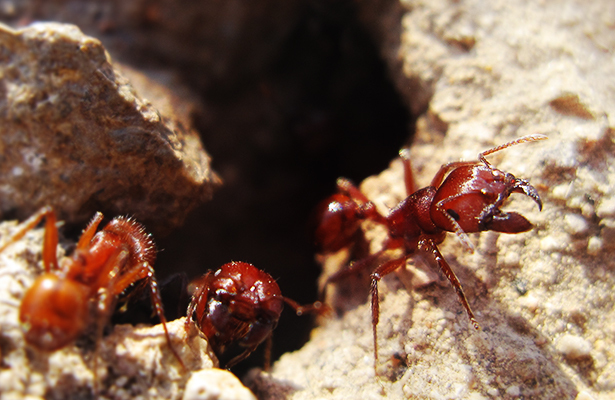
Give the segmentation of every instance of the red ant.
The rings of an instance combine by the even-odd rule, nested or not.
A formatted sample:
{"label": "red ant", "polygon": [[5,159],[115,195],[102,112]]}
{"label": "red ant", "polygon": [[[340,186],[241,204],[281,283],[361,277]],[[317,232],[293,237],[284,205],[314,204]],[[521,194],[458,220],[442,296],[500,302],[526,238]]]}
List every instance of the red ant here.
{"label": "red ant", "polygon": [[128,217],[114,217],[101,231],[95,232],[104,215],[98,211],[83,232],[72,254],[58,262],[57,258],[58,234],[55,211],[47,205],[20,225],[15,233],[0,247],[0,251],[21,238],[46,218],[42,256],[45,271],[25,293],[19,309],[19,316],[26,342],[42,351],[55,351],[70,344],[83,334],[91,321],[91,305],[95,307],[98,339],[102,334],[102,330],[110,318],[117,298],[131,285],[138,284],[138,290],[148,285],[153,306],[164,328],[166,339],[171,350],[183,367],[183,362],[172,345],[167,328],[162,304],[152,266],[156,257],[156,248],[152,238],[139,223]]}
{"label": "red ant", "polygon": [[337,183],[337,188],[338,192],[321,202],[317,207],[314,214],[316,218],[315,244],[321,253],[331,253],[336,252],[349,245],[357,241],[360,230],[361,221],[369,217],[378,217],[374,204],[370,201],[354,186],[352,182],[345,178],[338,178]]}
{"label": "red ant", "polygon": [[385,262],[372,271],[370,287],[375,366],[378,358],[377,341],[377,325],[379,321],[379,307],[378,282],[386,275],[405,265],[407,258],[417,251],[430,253],[455,290],[475,329],[480,327],[468,303],[459,280],[436,246],[444,241],[447,232],[454,232],[468,251],[473,252],[473,246],[466,233],[489,231],[508,233],[521,233],[531,229],[532,225],[526,218],[515,212],[506,213],[499,208],[512,193],[522,193],[533,199],[541,211],[542,202],[536,189],[525,180],[518,179],[511,174],[495,168],[486,160],[486,156],[514,145],[546,139],[544,135],[537,134],[522,137],[480,153],[477,161],[464,161],[452,162],[442,166],[433,179],[430,186],[416,190],[413,178],[408,150],[399,151],[403,162],[407,196],[385,216],[379,213],[373,204],[349,181],[340,177],[338,181],[338,192],[327,200],[328,207],[321,207],[320,226],[316,238],[325,252],[337,251],[345,245],[351,245],[361,220],[370,219],[385,226],[388,232],[388,237],[381,250],[330,276],[325,283],[324,289],[328,283],[337,281],[369,266],[387,250],[402,249],[406,252],[402,257]]}
{"label": "red ant", "polygon": [[194,281],[195,290],[187,312],[185,327],[188,332],[193,321],[209,342],[218,357],[231,358],[224,364],[227,369],[246,359],[265,339],[267,342],[265,369],[269,367],[272,332],[276,327],[285,303],[292,307],[298,315],[312,311],[322,312],[327,310],[319,301],[311,305],[301,306],[295,301],[283,296],[276,281],[267,273],[246,262],[232,262],[224,265],[215,271],[210,271]]}

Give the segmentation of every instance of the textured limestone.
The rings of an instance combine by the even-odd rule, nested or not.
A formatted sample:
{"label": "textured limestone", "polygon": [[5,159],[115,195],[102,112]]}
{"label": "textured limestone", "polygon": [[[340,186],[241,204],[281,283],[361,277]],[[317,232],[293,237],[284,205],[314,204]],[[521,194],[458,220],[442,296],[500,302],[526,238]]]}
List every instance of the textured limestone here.
{"label": "textured limestone", "polygon": [[43,205],[53,205],[61,218],[70,223],[86,221],[96,210],[110,215],[132,214],[154,231],[163,231],[181,224],[190,210],[210,197],[219,181],[209,166],[209,157],[204,151],[197,134],[190,126],[186,111],[164,90],[150,91],[162,103],[162,109],[157,109],[135,91],[127,79],[114,68],[104,48],[98,40],[84,35],[73,24],[39,23],[20,30],[13,30],[5,26],[0,26],[0,90],[3,100],[0,104],[0,215],[24,219]]}
{"label": "textured limestone", "polygon": [[[490,158],[496,166],[530,180],[539,189],[545,205],[541,214],[531,200],[515,194],[506,208],[520,211],[537,226],[531,232],[515,235],[488,233],[471,236],[478,251],[467,255],[452,234],[440,248],[458,275],[484,331],[473,332],[451,287],[427,265],[417,259],[407,270],[386,277],[381,285],[380,379],[373,378],[371,324],[366,281],[354,279],[350,291],[339,291],[345,312],[339,317],[324,321],[301,351],[283,356],[270,374],[256,373],[250,378],[259,398],[273,399],[420,398],[546,398],[609,399],[615,395],[615,360],[613,294],[615,264],[611,256],[615,234],[615,178],[613,172],[614,65],[615,37],[615,3],[609,0],[586,2],[567,0],[553,2],[453,0],[403,1],[404,15],[399,14],[399,2],[358,2],[363,19],[369,26],[411,111],[422,114],[411,151],[420,186],[426,185],[442,163],[461,159],[474,159],[479,151],[522,135],[537,132],[547,134],[550,140],[511,148]],[[395,160],[389,169],[363,183],[362,189],[384,212],[404,197],[401,164]],[[366,233],[375,250],[383,235],[365,222]],[[333,271],[345,263],[343,254],[324,260]],[[3,355],[15,353],[10,344],[2,345]],[[31,388],[38,387],[41,377],[33,373]],[[15,291],[14,283],[5,292]]]}
{"label": "textured limestone", "polygon": [[87,34],[101,39],[106,46],[113,49],[113,55],[142,63],[157,63],[181,65],[190,73],[192,84],[210,89],[240,89],[245,80],[263,71],[275,56],[300,17],[305,4],[299,1],[287,1],[267,0],[256,3],[249,0],[229,0],[221,2],[204,2],[200,0],[186,0],[179,2],[163,0],[141,1],[127,0],[60,0],[42,3],[29,0],[19,0],[6,2],[0,9],[0,19],[17,25],[34,21],[55,21],[72,23],[82,28]]}
{"label": "textured limestone", "polygon": [[[423,287],[411,287],[412,275],[405,271],[387,276],[380,285],[379,378],[374,377],[370,312],[367,291],[340,291],[348,310],[337,319],[323,321],[303,350],[283,356],[270,374],[253,374],[251,384],[260,399],[422,398],[551,398],[606,399],[615,396],[615,338],[613,241],[615,90],[609,83],[614,73],[615,33],[611,22],[615,17],[615,5],[607,0],[589,4],[574,0],[554,2],[445,1],[406,1],[398,52],[383,46],[383,53],[392,66],[401,58],[407,85],[400,88],[413,110],[426,110],[418,122],[411,154],[419,185],[425,187],[442,164],[460,159],[475,159],[477,152],[526,134],[541,133],[550,136],[547,141],[510,148],[490,157],[497,167],[529,180],[538,188],[545,205],[540,213],[531,200],[514,194],[505,208],[519,211],[536,225],[530,232],[514,235],[487,233],[470,235],[477,252],[468,255],[452,234],[440,248],[459,277],[483,330],[474,332],[451,287],[442,279],[420,279]],[[388,170],[363,182],[361,189],[384,213],[404,197],[402,164],[395,159]],[[382,236],[367,222],[363,226],[375,249]],[[418,258],[411,268],[428,271],[430,267]],[[343,256],[335,260],[324,260],[328,264],[343,264]],[[365,281],[354,279],[351,284],[366,288]],[[392,20],[383,15],[377,24]],[[408,88],[427,90],[414,94]],[[388,32],[376,25],[372,30]],[[395,41],[384,37],[382,43]]]}
{"label": "textured limestone", "polygon": [[200,371],[193,373],[186,386],[182,400],[256,400],[255,396],[232,374],[228,371],[216,369],[205,369]]}

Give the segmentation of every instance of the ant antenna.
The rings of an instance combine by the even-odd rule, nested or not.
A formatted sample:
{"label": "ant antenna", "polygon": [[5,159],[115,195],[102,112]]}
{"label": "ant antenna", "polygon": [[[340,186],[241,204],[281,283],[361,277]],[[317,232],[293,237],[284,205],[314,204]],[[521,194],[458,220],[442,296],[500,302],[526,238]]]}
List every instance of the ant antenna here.
{"label": "ant antenna", "polygon": [[490,166],[490,163],[486,160],[486,156],[512,146],[524,143],[548,139],[547,135],[541,134],[533,134],[531,135],[526,135],[511,141],[487,150],[483,152],[479,153],[478,157],[479,161],[483,162],[486,166]]}

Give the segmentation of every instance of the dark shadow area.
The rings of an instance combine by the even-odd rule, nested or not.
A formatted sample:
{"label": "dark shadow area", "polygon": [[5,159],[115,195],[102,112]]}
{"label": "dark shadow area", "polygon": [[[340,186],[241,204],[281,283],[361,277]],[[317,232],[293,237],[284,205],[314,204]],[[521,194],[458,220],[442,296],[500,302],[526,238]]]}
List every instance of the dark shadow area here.
{"label": "dark shadow area", "polygon": [[[231,94],[215,91],[204,94],[211,114],[198,122],[205,146],[214,159],[214,167],[225,183],[210,202],[195,211],[182,230],[159,241],[161,251],[156,268],[161,276],[181,267],[192,278],[231,261],[247,261],[276,277],[283,294],[301,303],[310,303],[316,300],[316,279],[321,271],[314,261],[314,251],[307,227],[310,214],[318,202],[334,192],[336,177],[345,176],[357,182],[386,168],[410,135],[411,119],[389,80],[377,49],[357,21],[351,2],[310,2],[299,22],[265,72],[246,83],[242,91]],[[307,340],[312,322],[311,316],[297,317],[287,306],[274,333],[273,360],[285,352],[297,349]],[[264,356],[258,351],[235,368],[238,375],[252,366],[262,366]]]}

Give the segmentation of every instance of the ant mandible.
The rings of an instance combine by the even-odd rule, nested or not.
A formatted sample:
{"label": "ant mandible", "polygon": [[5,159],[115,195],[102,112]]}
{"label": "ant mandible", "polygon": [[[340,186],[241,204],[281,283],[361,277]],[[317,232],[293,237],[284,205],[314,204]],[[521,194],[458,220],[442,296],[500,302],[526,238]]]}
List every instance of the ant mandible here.
{"label": "ant mandible", "polygon": [[137,284],[139,290],[148,285],[154,309],[162,324],[169,347],[180,364],[184,365],[172,344],[167,328],[161,300],[152,265],[156,257],[156,248],[152,238],[139,223],[129,217],[115,217],[97,233],[97,228],[104,216],[98,211],[84,230],[72,254],[58,262],[57,258],[58,234],[55,211],[50,206],[46,206],[22,223],[17,230],[0,248],[0,252],[19,239],[45,219],[45,229],[42,256],[45,270],[26,291],[20,306],[19,315],[26,342],[42,351],[55,351],[68,345],[84,333],[91,320],[91,306],[94,301],[98,340],[113,311],[116,300],[128,287]]}
{"label": "ant mandible", "polygon": [[277,283],[269,274],[246,262],[232,262],[224,265],[215,271],[209,271],[192,283],[195,289],[187,314],[185,325],[187,332],[193,322],[208,340],[218,358],[229,359],[223,363],[226,368],[230,368],[246,358],[265,340],[267,340],[265,370],[269,368],[272,332],[276,327],[285,303],[292,307],[298,315],[308,312],[325,312],[327,308],[318,301],[311,305],[302,306],[293,300],[283,296]]}
{"label": "ant mandible", "polygon": [[377,328],[379,312],[378,282],[386,275],[405,265],[407,258],[417,251],[430,253],[455,290],[475,329],[480,329],[457,277],[436,246],[443,242],[447,232],[454,232],[468,251],[473,252],[473,245],[466,234],[491,230],[504,233],[521,233],[531,229],[532,225],[526,218],[515,212],[505,212],[500,209],[506,199],[513,193],[521,193],[533,199],[542,211],[542,202],[536,189],[526,181],[494,167],[486,160],[486,156],[514,145],[546,139],[546,135],[536,134],[522,137],[480,153],[477,161],[464,161],[452,162],[442,166],[433,179],[430,186],[416,190],[407,149],[399,151],[403,162],[407,196],[385,216],[379,213],[373,204],[349,180],[342,178],[338,179],[338,193],[324,202],[330,206],[320,206],[320,225],[315,237],[324,252],[334,252],[346,245],[351,245],[361,220],[370,219],[387,227],[388,236],[381,250],[330,276],[325,283],[323,291],[329,283],[337,281],[371,265],[387,250],[402,249],[406,252],[402,257],[387,261],[377,267],[370,275],[370,288],[375,367],[378,359]]}

